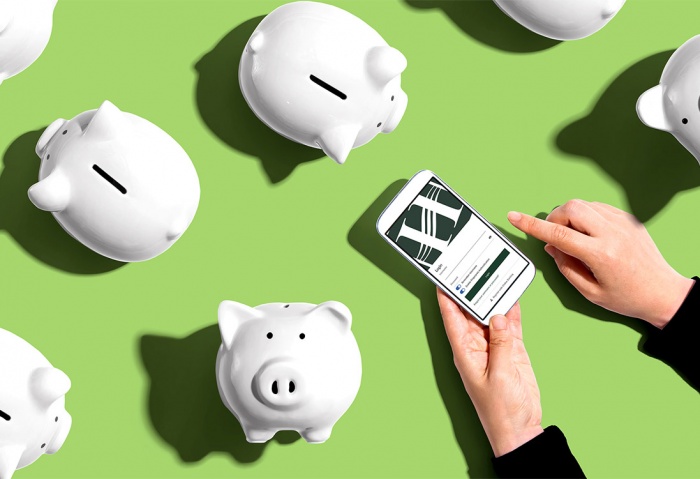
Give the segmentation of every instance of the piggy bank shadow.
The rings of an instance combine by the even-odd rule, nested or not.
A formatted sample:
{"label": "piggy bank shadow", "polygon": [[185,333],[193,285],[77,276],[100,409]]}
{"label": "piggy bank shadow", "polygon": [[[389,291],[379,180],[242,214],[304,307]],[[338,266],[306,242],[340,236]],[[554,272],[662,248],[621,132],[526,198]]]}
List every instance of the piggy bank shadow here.
{"label": "piggy bank shadow", "polygon": [[529,53],[545,50],[558,45],[561,41],[541,36],[527,29],[515,21],[506,14],[491,0],[405,0],[408,5],[414,8],[421,9],[439,8],[465,33],[480,42],[492,48],[513,53]]}
{"label": "piggy bank shadow", "polygon": [[676,193],[700,186],[700,169],[694,157],[669,133],[649,128],[642,123],[636,112],[636,103],[639,96],[648,89],[658,84],[664,67],[673,51],[665,51],[651,56],[636,63],[626,70],[611,83],[600,97],[590,113],[566,126],[556,134],[555,145],[565,153],[591,159],[624,189],[632,213],[642,222],[650,220],[667,205]]}
{"label": "piggy bank shadow", "polygon": [[382,211],[407,181],[400,180],[391,184],[369,207],[352,226],[347,236],[348,243],[357,251],[392,279],[402,286],[420,300],[423,324],[428,342],[436,381],[441,397],[451,419],[454,435],[466,461],[469,477],[495,477],[491,461],[491,448],[470,399],[465,390],[459,374],[454,365],[452,350],[446,336],[438,307],[435,286],[417,270],[389,246],[377,233],[375,224]]}
{"label": "piggy bank shadow", "polygon": [[264,17],[260,16],[251,19],[239,25],[221,39],[214,48],[197,61],[195,68],[199,75],[196,87],[196,101],[200,115],[206,125],[219,139],[232,148],[245,154],[258,158],[270,182],[276,184],[287,178],[299,164],[315,160],[325,156],[322,150],[297,143],[278,134],[258,119],[246,102],[240,90],[238,79],[238,65],[246,44],[256,27]]}
{"label": "piggy bank shadow", "polygon": [[[142,363],[150,379],[150,389],[148,395],[148,410],[152,425],[157,434],[176,451],[183,462],[188,463],[198,462],[214,451],[226,453],[239,463],[253,463],[261,457],[267,444],[252,444],[247,442],[240,424],[222,402],[217,387],[215,368],[217,354],[221,341],[218,325],[212,325],[181,339],[161,336],[145,335],[141,337],[139,346]],[[280,444],[290,444],[301,438],[295,431],[281,431],[276,434],[273,440]]]}
{"label": "piggy bank shadow", "polygon": [[3,168],[0,174],[0,229],[7,231],[22,248],[38,260],[52,267],[74,274],[99,274],[114,270],[126,264],[99,255],[70,236],[60,225],[51,213],[39,210],[29,200],[27,190],[38,181],[39,159],[35,152],[35,146],[44,129],[24,133],[13,141],[4,153]]}

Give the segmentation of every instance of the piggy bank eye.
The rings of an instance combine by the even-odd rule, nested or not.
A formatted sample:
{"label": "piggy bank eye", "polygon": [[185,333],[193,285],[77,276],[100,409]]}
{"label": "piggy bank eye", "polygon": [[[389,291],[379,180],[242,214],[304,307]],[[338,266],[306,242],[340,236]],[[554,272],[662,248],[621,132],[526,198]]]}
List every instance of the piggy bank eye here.
{"label": "piggy bank eye", "polygon": [[49,153],[46,157],[46,160],[50,160],[50,155]]}
{"label": "piggy bank eye", "polygon": [[268,332],[267,335],[266,335],[268,339],[272,339],[273,335],[273,333],[272,332]]}
{"label": "piggy bank eye", "polygon": [[68,131],[69,130],[65,130],[61,133],[64,135],[66,135]]}
{"label": "piggy bank eye", "polygon": [[305,334],[303,333],[302,332],[299,336],[301,340],[305,339]]}
{"label": "piggy bank eye", "polygon": [[688,120],[687,118],[683,118],[682,121],[683,124],[688,124]]}
{"label": "piggy bank eye", "polygon": [[10,421],[11,420],[11,416],[3,411],[1,409],[0,412],[0,419],[2,419],[6,421]]}
{"label": "piggy bank eye", "polygon": [[395,98],[393,94],[391,97],[391,101],[394,101]]}

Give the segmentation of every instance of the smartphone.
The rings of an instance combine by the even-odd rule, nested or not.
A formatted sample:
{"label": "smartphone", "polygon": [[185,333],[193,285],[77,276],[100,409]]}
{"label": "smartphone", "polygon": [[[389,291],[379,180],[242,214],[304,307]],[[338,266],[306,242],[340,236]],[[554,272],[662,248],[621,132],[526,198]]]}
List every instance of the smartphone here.
{"label": "smartphone", "polygon": [[493,315],[507,313],[535,278],[534,264],[497,229],[431,171],[423,170],[414,175],[384,210],[377,222],[378,233],[403,256],[475,318],[486,326]]}

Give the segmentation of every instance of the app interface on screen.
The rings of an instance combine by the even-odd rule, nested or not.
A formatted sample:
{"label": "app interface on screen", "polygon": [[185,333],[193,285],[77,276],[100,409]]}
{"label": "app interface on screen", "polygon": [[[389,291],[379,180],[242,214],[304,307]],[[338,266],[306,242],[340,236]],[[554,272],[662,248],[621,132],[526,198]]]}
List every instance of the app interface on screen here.
{"label": "app interface on screen", "polygon": [[386,233],[388,237],[443,285],[463,301],[481,318],[486,318],[493,308],[527,267],[529,263],[521,254],[506,243],[452,193],[448,191],[437,178],[433,177]]}

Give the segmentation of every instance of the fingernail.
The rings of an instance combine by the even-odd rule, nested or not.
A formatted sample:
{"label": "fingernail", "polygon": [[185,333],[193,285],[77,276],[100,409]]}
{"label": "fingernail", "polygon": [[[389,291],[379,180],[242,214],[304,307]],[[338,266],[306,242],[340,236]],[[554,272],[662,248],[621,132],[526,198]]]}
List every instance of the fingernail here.
{"label": "fingernail", "polygon": [[518,222],[522,218],[522,214],[514,211],[510,211],[507,216],[509,221],[512,223]]}
{"label": "fingernail", "polygon": [[544,247],[545,252],[552,257],[554,257],[554,247],[548,244]]}
{"label": "fingernail", "polygon": [[497,316],[492,317],[490,322],[493,327],[493,329],[498,330],[505,330],[507,327],[507,320],[504,316],[500,315],[495,315]]}

